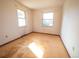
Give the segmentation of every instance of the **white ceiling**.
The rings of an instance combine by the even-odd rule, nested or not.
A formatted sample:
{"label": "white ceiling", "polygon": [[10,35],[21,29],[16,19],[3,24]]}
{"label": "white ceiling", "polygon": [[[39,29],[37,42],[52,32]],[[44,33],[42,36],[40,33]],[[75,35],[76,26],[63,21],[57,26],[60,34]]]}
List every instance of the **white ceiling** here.
{"label": "white ceiling", "polygon": [[64,2],[64,0],[16,0],[18,1],[24,5],[30,8],[35,9],[45,8],[55,6],[62,6]]}

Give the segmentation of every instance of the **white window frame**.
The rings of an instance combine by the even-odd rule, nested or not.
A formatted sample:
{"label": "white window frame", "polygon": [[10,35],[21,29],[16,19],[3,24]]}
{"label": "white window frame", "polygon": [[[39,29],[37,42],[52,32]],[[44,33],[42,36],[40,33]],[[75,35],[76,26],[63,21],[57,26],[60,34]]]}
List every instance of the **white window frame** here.
{"label": "white window frame", "polygon": [[[23,27],[26,26],[26,15],[24,11],[19,9],[17,9],[17,12],[18,24],[19,27]],[[18,12],[22,12],[24,15],[25,16],[21,15],[18,15]],[[23,21],[24,24],[22,24]],[[22,18],[22,16],[23,16],[23,17]],[[20,23],[20,21],[21,21],[21,22]]]}
{"label": "white window frame", "polygon": [[[42,15],[42,26],[47,27],[52,27],[54,24],[54,13],[52,12],[44,12]],[[52,14],[52,19],[44,19],[43,17],[45,13],[47,14],[48,13],[52,13],[53,15]],[[44,25],[44,22],[43,24],[44,20],[52,20],[52,25],[51,26],[47,25],[48,26]]]}

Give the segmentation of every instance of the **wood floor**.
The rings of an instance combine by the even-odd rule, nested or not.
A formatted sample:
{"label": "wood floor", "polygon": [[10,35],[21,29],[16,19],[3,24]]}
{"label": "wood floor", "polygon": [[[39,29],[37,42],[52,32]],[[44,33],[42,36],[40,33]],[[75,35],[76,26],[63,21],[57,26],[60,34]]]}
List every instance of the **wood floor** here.
{"label": "wood floor", "polygon": [[[67,52],[65,48],[64,49],[64,45],[63,45],[59,36],[50,35],[46,34],[36,33],[32,33],[30,34],[25,36],[10,43],[1,47],[0,48],[0,57],[8,58],[6,57],[13,58],[35,58],[39,57],[48,58],[68,58],[69,57]],[[36,54],[32,51],[33,50],[36,49],[35,52],[38,54]],[[39,48],[34,48],[37,47]],[[32,48],[32,50],[30,49]]]}

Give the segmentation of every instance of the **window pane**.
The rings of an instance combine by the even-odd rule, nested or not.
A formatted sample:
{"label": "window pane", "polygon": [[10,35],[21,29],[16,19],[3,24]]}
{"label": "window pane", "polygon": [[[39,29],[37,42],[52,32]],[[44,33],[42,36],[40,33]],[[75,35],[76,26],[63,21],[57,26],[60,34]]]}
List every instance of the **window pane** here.
{"label": "window pane", "polygon": [[53,26],[53,20],[43,20],[43,26]]}
{"label": "window pane", "polygon": [[25,13],[23,11],[19,10],[17,10],[17,14],[19,18],[20,17],[25,18]]}
{"label": "window pane", "polygon": [[19,17],[18,22],[19,24],[17,25],[21,26],[25,26],[25,19],[20,19]]}
{"label": "window pane", "polygon": [[54,14],[51,12],[47,13],[44,13],[43,16],[43,26],[53,26],[53,18]]}
{"label": "window pane", "polygon": [[25,19],[25,15],[24,11],[21,10],[17,10],[18,22],[18,26],[21,27],[26,25]]}
{"label": "window pane", "polygon": [[44,13],[43,15],[43,19],[53,19],[53,13]]}

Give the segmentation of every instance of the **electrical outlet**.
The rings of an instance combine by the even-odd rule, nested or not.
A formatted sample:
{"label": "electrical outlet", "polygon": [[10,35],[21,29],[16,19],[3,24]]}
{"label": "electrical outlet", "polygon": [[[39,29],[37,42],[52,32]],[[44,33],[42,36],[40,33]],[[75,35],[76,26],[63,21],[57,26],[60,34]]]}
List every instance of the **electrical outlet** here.
{"label": "electrical outlet", "polygon": [[73,52],[75,52],[75,47],[72,47]]}
{"label": "electrical outlet", "polygon": [[5,35],[5,38],[8,38],[8,35]]}

